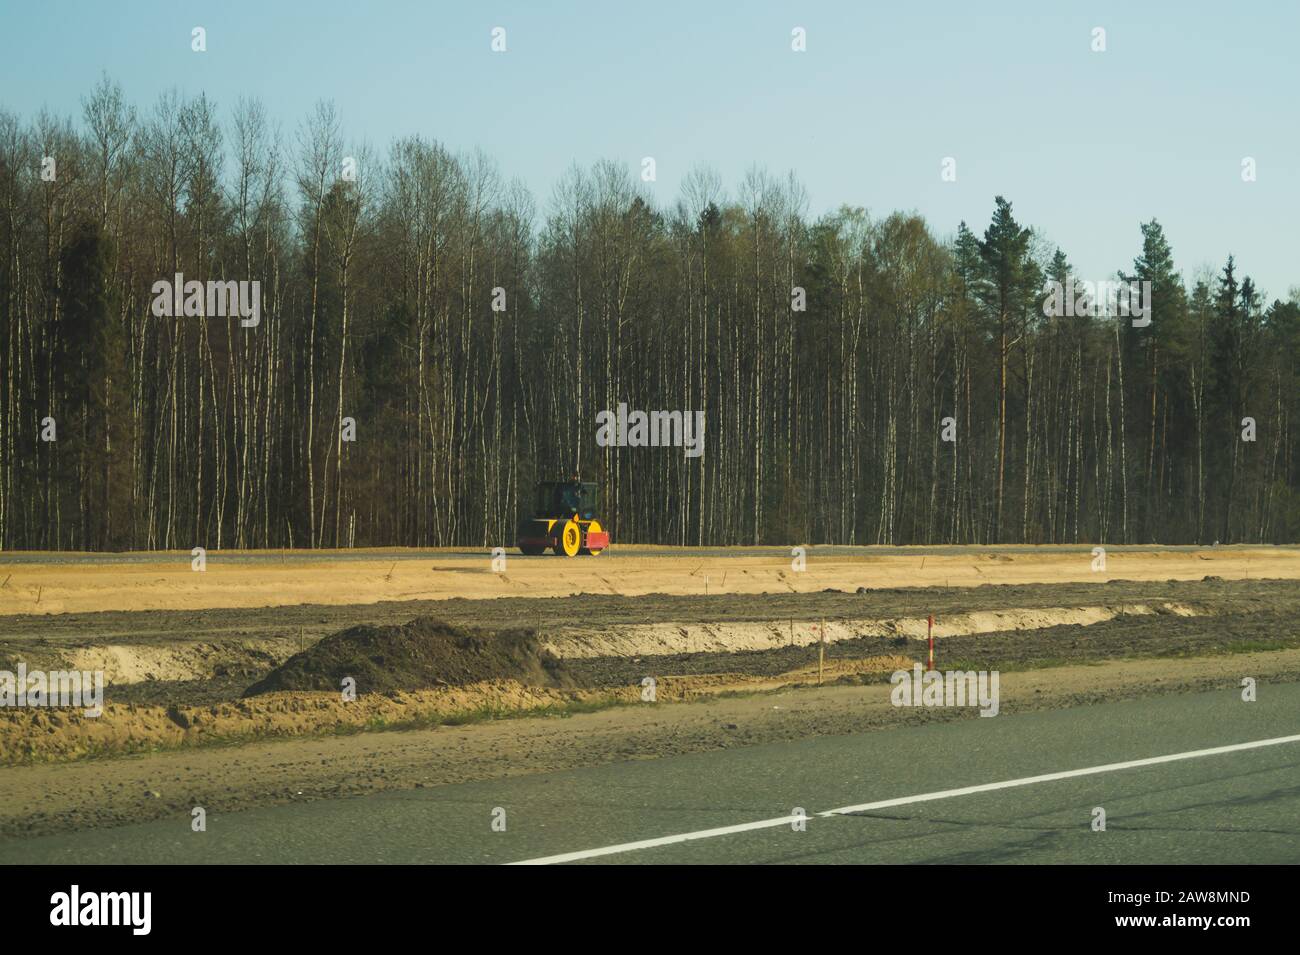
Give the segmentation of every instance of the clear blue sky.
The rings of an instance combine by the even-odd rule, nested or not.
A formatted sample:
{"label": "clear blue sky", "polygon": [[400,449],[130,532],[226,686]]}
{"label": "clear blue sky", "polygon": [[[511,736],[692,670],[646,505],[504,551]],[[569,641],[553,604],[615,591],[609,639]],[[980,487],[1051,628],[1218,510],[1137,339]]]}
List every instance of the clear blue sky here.
{"label": "clear blue sky", "polygon": [[[643,155],[658,160],[654,193],[665,205],[675,199],[680,176],[699,160],[715,165],[732,194],[750,164],[797,171],[816,215],[845,203],[865,206],[876,216],[898,209],[919,211],[945,236],[963,219],[982,231],[999,192],[1012,200],[1018,217],[1064,248],[1084,278],[1105,278],[1131,263],[1140,243],[1138,222],[1159,217],[1186,278],[1202,265],[1218,267],[1230,252],[1272,298],[1300,283],[1295,226],[1300,213],[1299,4],[1288,2],[947,2],[573,2],[267,2],[0,0],[0,106],[29,119],[41,107],[79,117],[81,100],[105,69],[141,109],[172,85],[191,95],[204,90],[226,112],[240,94],[259,96],[288,137],[318,98],[336,101],[348,135],[385,151],[395,136],[420,132],[456,150],[483,147],[508,177],[522,177],[545,210],[554,181],[570,165],[609,157],[637,168]],[[1239,164],[1246,155],[1258,161],[1258,182],[1242,183]],[[507,28],[508,53],[489,51],[492,27]],[[808,52],[790,52],[790,30],[807,29]],[[957,158],[957,183],[940,182],[940,161]],[[208,52],[191,52],[190,30],[206,27]],[[1091,29],[1107,29],[1107,52],[1090,51]]]}

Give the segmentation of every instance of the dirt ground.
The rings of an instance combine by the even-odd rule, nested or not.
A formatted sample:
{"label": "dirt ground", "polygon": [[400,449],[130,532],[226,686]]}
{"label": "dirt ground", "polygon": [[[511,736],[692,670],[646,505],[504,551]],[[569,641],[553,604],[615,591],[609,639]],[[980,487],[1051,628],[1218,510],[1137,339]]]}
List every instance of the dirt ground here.
{"label": "dirt ground", "polygon": [[790,555],[744,549],[692,551],[617,546],[595,558],[524,557],[507,553],[505,572],[494,572],[490,548],[478,556],[457,552],[416,557],[400,549],[379,555],[365,552],[210,552],[204,572],[192,571],[189,552],[98,557],[15,554],[0,560],[0,615],[264,607],[294,604],[359,605],[393,601],[513,597],[560,597],[580,595],[815,593],[825,589],[846,590],[923,586],[941,588],[1007,584],[1187,579],[1202,577],[1300,579],[1300,548],[1234,547],[1196,549],[1114,548],[1108,550],[1105,571],[1094,571],[1091,545],[1081,545],[1077,550],[949,547],[943,548],[807,548],[805,571],[793,571]]}
{"label": "dirt ground", "polygon": [[1300,587],[1291,581],[1209,579],[1192,581],[1073,583],[1053,585],[987,585],[976,588],[905,588],[801,594],[679,596],[463,599],[390,602],[352,606],[302,605],[210,611],[154,611],[0,617],[0,669],[13,670],[19,661],[45,669],[102,669],[108,682],[107,700],[146,704],[197,704],[234,700],[276,666],[326,636],[356,626],[400,625],[423,615],[458,625],[492,630],[532,630],[586,687],[618,686],[654,674],[746,673],[771,675],[811,664],[825,627],[828,660],[920,651],[927,615],[934,614],[940,661],[958,656],[1003,665],[1037,666],[1079,658],[1212,652],[1224,642],[1288,645],[1297,638],[1291,622],[1300,611]]}
{"label": "dirt ground", "polygon": [[[103,716],[37,708],[0,708],[0,764],[67,760],[280,736],[311,735],[591,708],[636,701],[645,679],[653,677],[665,699],[682,700],[824,682],[876,683],[926,657],[927,616],[935,616],[936,667],[1014,671],[1128,659],[1178,658],[1300,648],[1293,622],[1300,613],[1300,588],[1290,581],[1210,580],[899,589],[860,593],[552,598],[393,603],[358,607],[296,606],[225,611],[139,612],[0,618],[0,669],[103,669],[108,683]],[[361,699],[347,703],[340,698],[341,676],[350,676]],[[439,616],[411,616],[416,609],[436,611]]]}

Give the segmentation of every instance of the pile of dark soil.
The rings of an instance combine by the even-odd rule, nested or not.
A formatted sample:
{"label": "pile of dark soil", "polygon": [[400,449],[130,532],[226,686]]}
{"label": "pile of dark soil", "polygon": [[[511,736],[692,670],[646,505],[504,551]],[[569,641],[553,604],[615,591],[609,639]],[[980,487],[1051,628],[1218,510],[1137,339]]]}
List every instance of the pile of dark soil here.
{"label": "pile of dark soil", "polygon": [[305,651],[296,654],[245,691],[244,697],[285,690],[341,690],[343,679],[354,678],[357,694],[426,689],[438,686],[461,685],[490,680],[511,679],[530,685],[571,686],[572,682],[561,662],[539,646],[536,631],[519,629],[498,632],[453,626],[437,618],[421,617],[400,625],[379,626],[359,625],[325,637]]}

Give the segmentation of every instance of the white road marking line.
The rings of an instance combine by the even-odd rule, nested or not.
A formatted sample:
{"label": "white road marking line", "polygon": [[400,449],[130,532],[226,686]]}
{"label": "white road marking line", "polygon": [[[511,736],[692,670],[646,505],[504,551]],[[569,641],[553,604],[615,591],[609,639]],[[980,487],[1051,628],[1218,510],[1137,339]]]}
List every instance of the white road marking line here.
{"label": "white road marking line", "polygon": [[[823,811],[814,815],[824,818],[1031,785],[1040,783],[1112,772],[1291,743],[1300,742],[1300,734],[1077,769],[878,801]],[[790,815],[782,817],[655,838],[515,862],[510,865],[550,865],[599,857],[786,825],[804,817]]]}
{"label": "white road marking line", "polygon": [[1099,774],[1265,747],[1300,741],[1299,735],[1288,736],[1128,761],[968,787],[874,802],[824,811],[819,816],[841,815],[972,794],[1090,775]]}
{"label": "white road marking line", "polygon": [[791,815],[783,817],[711,829],[644,840],[588,850],[583,850],[557,855],[510,863],[510,865],[549,865],[673,844],[790,824],[797,818],[808,818]]}

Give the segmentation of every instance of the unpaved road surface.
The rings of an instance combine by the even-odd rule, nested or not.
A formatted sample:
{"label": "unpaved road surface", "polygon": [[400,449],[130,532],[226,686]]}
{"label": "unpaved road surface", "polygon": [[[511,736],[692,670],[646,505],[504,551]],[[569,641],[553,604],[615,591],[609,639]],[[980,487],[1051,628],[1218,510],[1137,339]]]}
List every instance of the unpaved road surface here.
{"label": "unpaved road surface", "polygon": [[490,548],[477,555],[409,551],[257,554],[215,551],[208,554],[205,571],[194,571],[189,552],[89,556],[15,554],[0,557],[0,615],[265,607],[295,604],[344,605],[454,598],[555,597],[579,595],[816,593],[825,589],[844,590],[914,587],[959,588],[979,585],[1181,579],[1198,580],[1204,577],[1300,579],[1300,547],[1107,548],[1105,570],[1095,570],[1091,545],[1074,548],[807,548],[805,570],[795,570],[790,550],[753,549],[615,548],[595,558],[526,557],[508,553],[504,569],[494,568]]}

